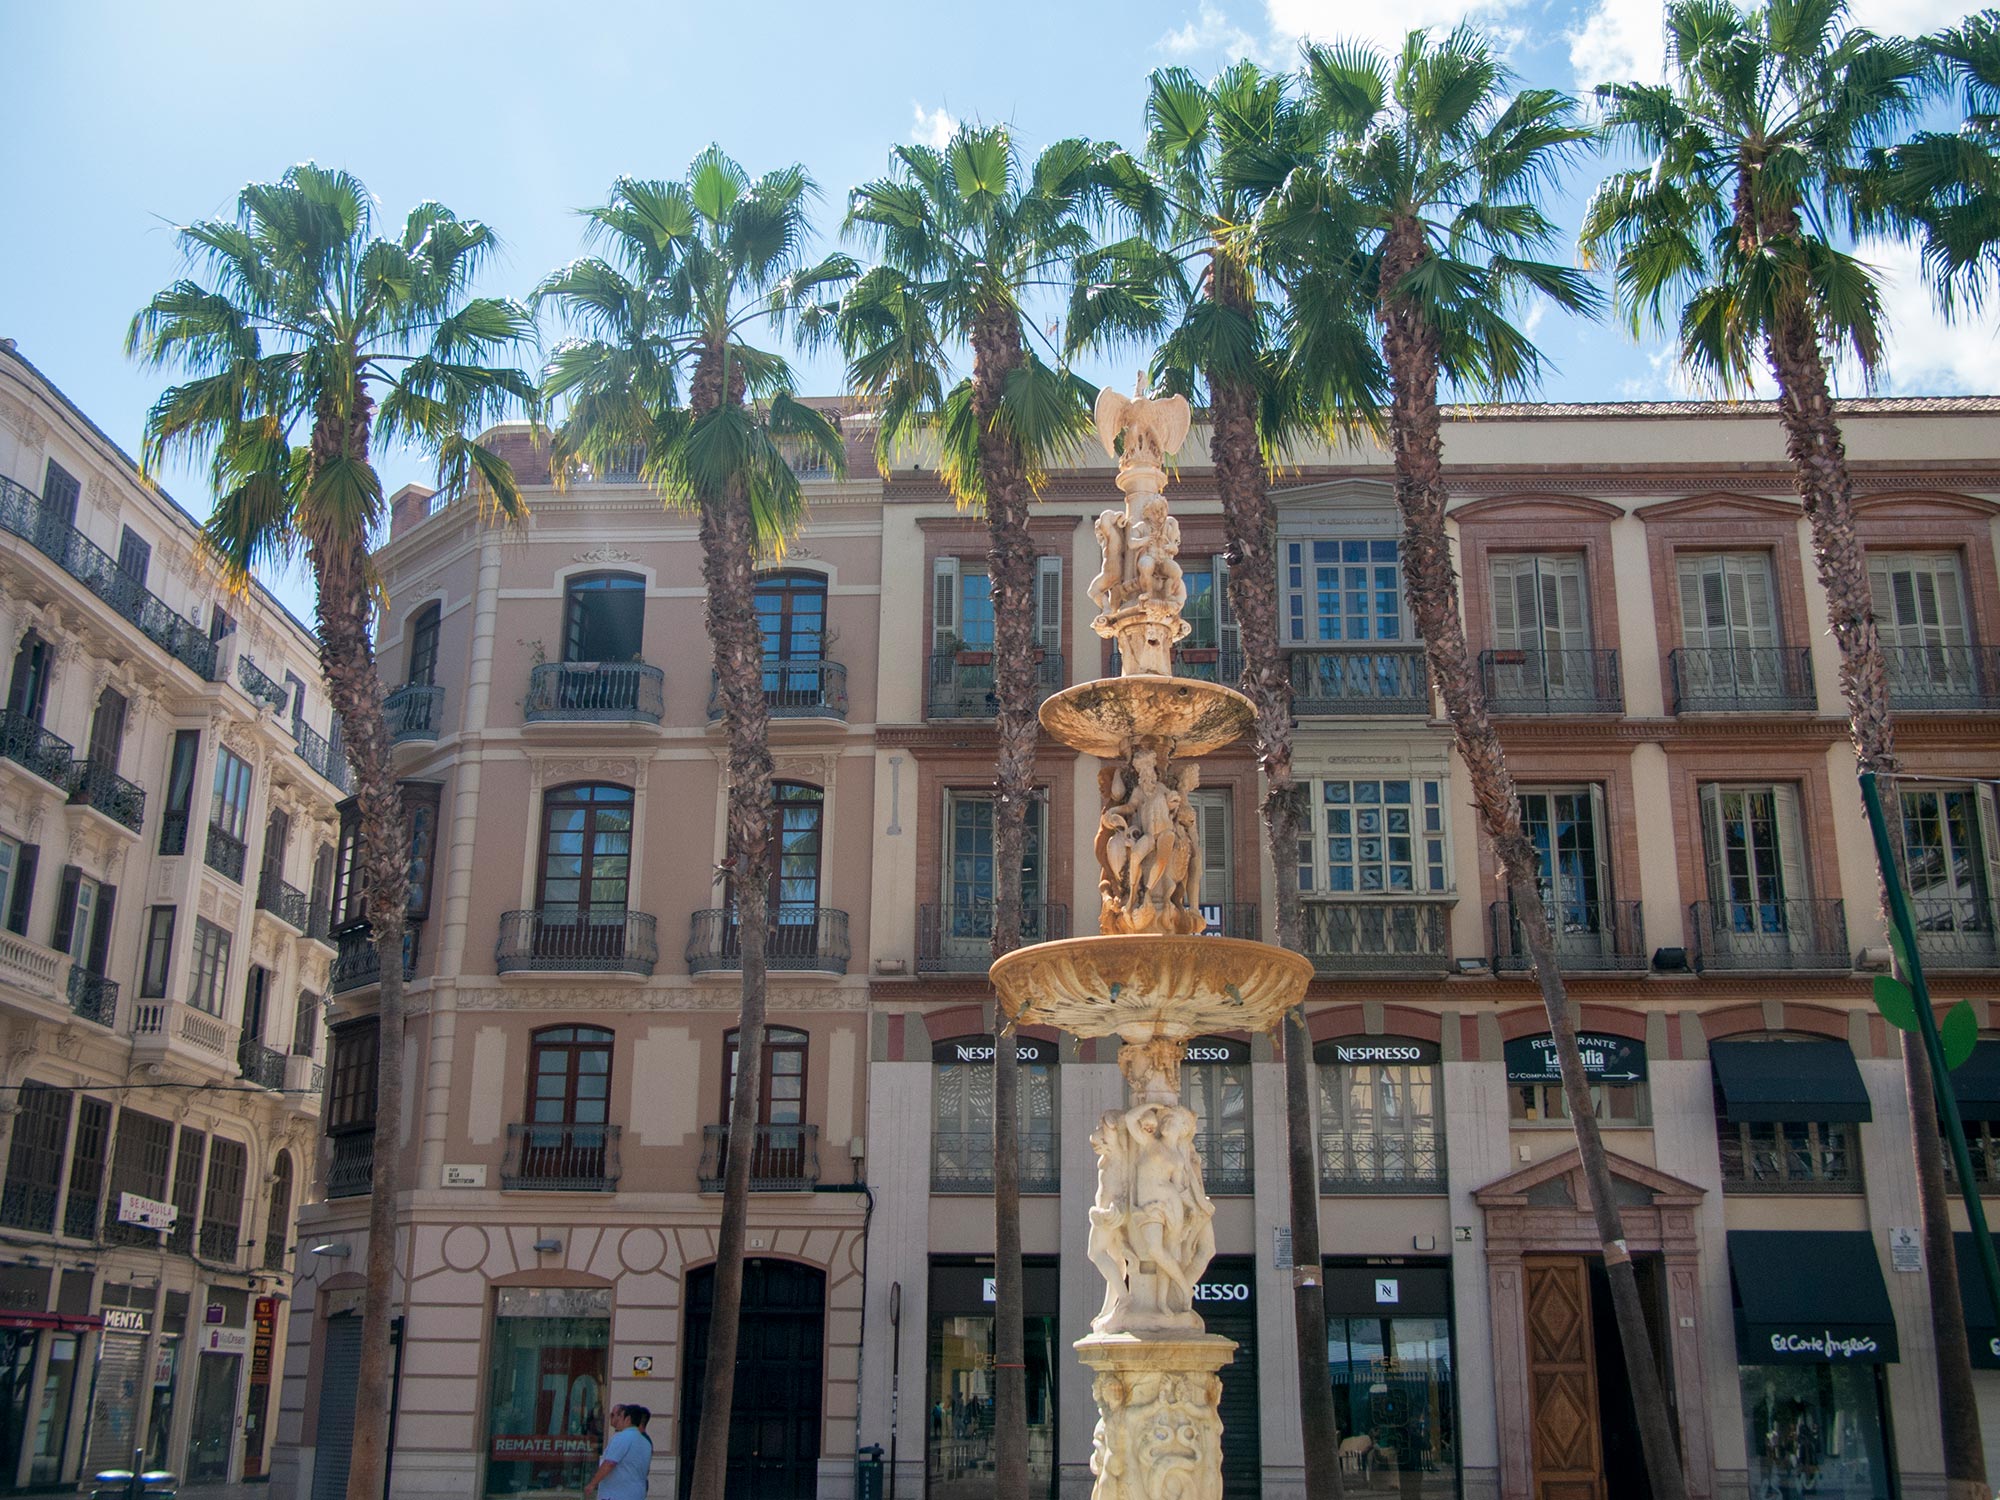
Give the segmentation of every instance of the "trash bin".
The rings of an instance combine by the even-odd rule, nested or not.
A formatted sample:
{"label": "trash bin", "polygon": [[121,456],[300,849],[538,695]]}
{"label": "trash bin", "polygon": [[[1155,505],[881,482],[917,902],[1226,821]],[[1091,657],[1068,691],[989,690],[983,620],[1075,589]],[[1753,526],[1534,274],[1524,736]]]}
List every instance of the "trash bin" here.
{"label": "trash bin", "polygon": [[857,1457],[855,1500],[882,1500],[884,1481],[883,1449],[881,1445],[875,1444],[858,1449]]}

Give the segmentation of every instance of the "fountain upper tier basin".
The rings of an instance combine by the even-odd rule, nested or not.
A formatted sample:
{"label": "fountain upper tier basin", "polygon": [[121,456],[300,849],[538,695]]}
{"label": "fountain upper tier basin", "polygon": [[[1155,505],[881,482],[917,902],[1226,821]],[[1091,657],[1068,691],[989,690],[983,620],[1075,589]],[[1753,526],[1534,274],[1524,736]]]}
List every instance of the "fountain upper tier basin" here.
{"label": "fountain upper tier basin", "polygon": [[1236,741],[1251,730],[1255,719],[1252,701],[1234,689],[1206,680],[1153,675],[1133,675],[1079,683],[1048,698],[1040,709],[1041,724],[1053,738],[1084,753],[1107,759],[1124,759],[1135,743],[1150,739],[1172,740],[1172,755],[1179,760],[1204,755]]}
{"label": "fountain upper tier basin", "polygon": [[1314,969],[1306,956],[1254,941],[1217,936],[1093,935],[1014,950],[993,963],[990,976],[1007,1016],[1022,1023],[1050,1025],[1084,1038],[1119,1034],[1132,1041],[1155,1037],[1186,1037],[1219,1030],[1266,1030],[1302,999]]}

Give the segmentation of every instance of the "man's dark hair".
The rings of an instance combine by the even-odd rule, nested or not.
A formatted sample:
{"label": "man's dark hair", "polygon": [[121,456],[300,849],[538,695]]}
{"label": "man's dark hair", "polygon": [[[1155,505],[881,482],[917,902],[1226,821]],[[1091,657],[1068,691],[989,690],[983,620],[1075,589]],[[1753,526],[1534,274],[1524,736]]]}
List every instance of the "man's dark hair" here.
{"label": "man's dark hair", "polygon": [[624,1407],[627,1417],[642,1433],[646,1431],[652,1413],[648,1407],[631,1403],[625,1403]]}

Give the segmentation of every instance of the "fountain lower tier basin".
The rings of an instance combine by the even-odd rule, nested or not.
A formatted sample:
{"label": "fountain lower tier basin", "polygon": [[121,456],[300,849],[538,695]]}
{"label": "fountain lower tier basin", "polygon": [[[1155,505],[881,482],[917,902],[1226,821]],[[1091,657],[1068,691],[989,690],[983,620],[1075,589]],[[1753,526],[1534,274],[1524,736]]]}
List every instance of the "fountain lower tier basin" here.
{"label": "fountain lower tier basin", "polygon": [[993,963],[990,976],[1006,1015],[1020,1023],[1050,1025],[1084,1038],[1119,1034],[1130,1042],[1159,1037],[1188,1037],[1219,1030],[1267,1030],[1302,999],[1314,969],[1305,956],[1256,941],[1224,937],[1145,934],[1091,936],[1039,944],[1010,952]]}
{"label": "fountain lower tier basin", "polygon": [[1123,759],[1135,743],[1149,739],[1169,740],[1177,760],[1200,756],[1232,743],[1252,730],[1255,714],[1251,701],[1237,690],[1206,680],[1166,676],[1134,675],[1078,683],[1046,699],[1038,712],[1042,725],[1054,739],[1084,753],[1111,760]]}

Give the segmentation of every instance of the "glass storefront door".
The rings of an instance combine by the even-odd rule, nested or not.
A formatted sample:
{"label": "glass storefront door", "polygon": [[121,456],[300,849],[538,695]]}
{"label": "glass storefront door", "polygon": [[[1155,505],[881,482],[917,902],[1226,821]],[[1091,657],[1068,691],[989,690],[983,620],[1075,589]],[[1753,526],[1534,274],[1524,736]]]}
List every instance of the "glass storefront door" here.
{"label": "glass storefront door", "polygon": [[195,1400],[188,1447],[186,1478],[189,1483],[222,1483],[227,1481],[241,1359],[238,1355],[204,1353],[199,1356]]}
{"label": "glass storefront door", "polygon": [[502,1287],[496,1291],[488,1385],[486,1496],[580,1489],[594,1472],[607,1437],[605,1418],[611,1298],[608,1289]]}
{"label": "glass storefront door", "polygon": [[[995,1361],[990,1262],[933,1263],[930,1280],[929,1347],[926,1410],[927,1500],[987,1500],[994,1492]],[[1024,1265],[1025,1345],[1029,1494],[1053,1498],[1056,1484],[1056,1373],[1058,1368],[1056,1267],[1053,1262],[1031,1261]]]}
{"label": "glass storefront door", "polygon": [[1743,1366],[1739,1371],[1752,1500],[1794,1500],[1809,1495],[1831,1500],[1889,1500],[1893,1493],[1886,1439],[1879,1365],[1804,1364],[1779,1366]]}
{"label": "glass storefront door", "polygon": [[0,1485],[12,1489],[16,1482],[33,1390],[32,1379],[39,1337],[35,1330],[0,1327]]}
{"label": "glass storefront door", "polygon": [[1390,1492],[1406,1500],[1454,1500],[1460,1494],[1456,1434],[1455,1362],[1449,1304],[1448,1270],[1437,1265],[1329,1266],[1327,1277],[1328,1347],[1339,1437],[1338,1455],[1347,1493]]}
{"label": "glass storefront door", "polygon": [[147,1431],[146,1462],[148,1468],[157,1469],[171,1468],[168,1457],[180,1353],[181,1335],[165,1331],[160,1336],[154,1362],[150,1417]]}
{"label": "glass storefront door", "polygon": [[51,1334],[48,1359],[44,1375],[28,1478],[30,1485],[55,1484],[61,1480],[79,1368],[79,1337],[76,1333],[58,1332]]}

